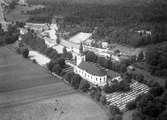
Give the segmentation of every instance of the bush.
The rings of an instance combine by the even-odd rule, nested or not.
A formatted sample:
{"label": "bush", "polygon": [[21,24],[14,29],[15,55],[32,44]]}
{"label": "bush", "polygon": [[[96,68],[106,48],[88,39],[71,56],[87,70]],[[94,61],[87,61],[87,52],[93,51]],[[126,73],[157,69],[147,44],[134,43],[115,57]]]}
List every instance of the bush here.
{"label": "bush", "polygon": [[112,106],[114,105],[110,106],[109,107],[109,111],[111,115],[121,114],[119,113],[121,113],[120,109],[116,106]]}
{"label": "bush", "polygon": [[117,82],[112,84],[111,86],[105,85],[103,89],[105,93],[119,92],[125,92],[130,91],[130,84],[125,81],[120,81],[122,82]]}
{"label": "bush", "polygon": [[71,82],[72,87],[74,87],[74,89],[78,89],[79,88],[80,82],[82,78],[79,76],[81,75],[75,74],[74,75]]}
{"label": "bush", "polygon": [[79,86],[79,89],[83,91],[83,92],[87,92],[89,90],[90,86],[90,85],[87,81],[82,79]]}
{"label": "bush", "polygon": [[21,49],[19,48],[17,48],[16,51],[18,54],[21,54]]}
{"label": "bush", "polygon": [[34,58],[33,61],[33,63],[37,64],[37,62]]}
{"label": "bush", "polygon": [[136,108],[136,102],[135,101],[131,101],[132,102],[128,102],[126,105],[126,109],[131,110],[132,110]]}
{"label": "bush", "polygon": [[105,96],[103,94],[100,98],[100,102],[104,105],[106,105],[107,101]]}
{"label": "bush", "polygon": [[74,73],[72,72],[68,73],[66,73],[64,77],[66,81],[67,80],[70,84],[72,81],[72,77],[73,79]]}
{"label": "bush", "polygon": [[161,96],[162,95],[164,91],[163,87],[153,87],[149,90],[149,94],[150,92],[154,97]]}
{"label": "bush", "polygon": [[28,58],[29,52],[30,51],[26,48],[25,50],[24,48],[22,54],[24,58]]}

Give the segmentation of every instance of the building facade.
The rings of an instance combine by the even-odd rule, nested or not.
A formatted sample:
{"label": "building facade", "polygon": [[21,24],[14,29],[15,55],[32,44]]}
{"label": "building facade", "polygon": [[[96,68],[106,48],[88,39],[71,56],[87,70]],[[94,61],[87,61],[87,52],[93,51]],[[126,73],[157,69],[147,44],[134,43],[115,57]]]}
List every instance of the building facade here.
{"label": "building facade", "polygon": [[76,57],[76,66],[74,68],[74,73],[79,74],[82,78],[95,85],[102,86],[106,85],[107,81],[107,74],[106,70],[99,65],[98,65],[95,63],[85,61],[85,57],[84,55],[80,55]]}

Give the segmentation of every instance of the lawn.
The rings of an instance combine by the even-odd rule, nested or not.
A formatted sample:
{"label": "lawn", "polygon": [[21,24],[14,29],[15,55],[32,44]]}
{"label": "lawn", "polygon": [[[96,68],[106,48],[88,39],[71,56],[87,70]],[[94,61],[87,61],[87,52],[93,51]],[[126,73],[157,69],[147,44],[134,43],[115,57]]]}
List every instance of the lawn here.
{"label": "lawn", "polygon": [[69,95],[68,95],[56,98],[49,99],[36,102],[30,104],[13,107],[9,109],[0,109],[0,116],[1,120],[8,120],[12,118],[12,120],[108,120],[108,118],[105,112],[93,101],[89,98],[77,93]]}

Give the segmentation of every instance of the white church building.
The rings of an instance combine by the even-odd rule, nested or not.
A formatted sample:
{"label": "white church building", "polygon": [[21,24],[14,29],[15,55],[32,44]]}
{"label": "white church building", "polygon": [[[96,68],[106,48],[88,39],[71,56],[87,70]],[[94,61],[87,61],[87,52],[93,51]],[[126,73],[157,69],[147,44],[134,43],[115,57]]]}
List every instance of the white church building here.
{"label": "white church building", "polygon": [[95,85],[102,86],[104,86],[107,82],[107,71],[105,70],[106,69],[95,63],[89,62],[88,63],[85,59],[85,55],[79,54],[80,55],[76,56],[76,65],[74,67],[74,73],[78,74],[84,79]]}

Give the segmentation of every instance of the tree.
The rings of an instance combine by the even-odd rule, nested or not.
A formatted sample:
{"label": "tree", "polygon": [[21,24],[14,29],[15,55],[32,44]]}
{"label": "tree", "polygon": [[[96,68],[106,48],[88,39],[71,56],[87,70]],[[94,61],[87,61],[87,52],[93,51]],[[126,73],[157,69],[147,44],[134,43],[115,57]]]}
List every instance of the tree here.
{"label": "tree", "polygon": [[112,106],[114,105],[110,106],[109,107],[109,111],[111,115],[121,114],[119,113],[121,113],[120,109],[116,106]]}
{"label": "tree", "polygon": [[67,51],[66,58],[71,60],[73,56],[72,57],[72,53],[68,52]]}
{"label": "tree", "polygon": [[94,52],[89,51],[87,52],[86,53],[86,61],[95,62],[97,61],[97,57]]}
{"label": "tree", "polygon": [[11,9],[15,9],[16,5],[17,5],[17,1],[15,0],[13,0],[9,5],[10,10]]}
{"label": "tree", "polygon": [[82,79],[78,74],[74,74],[74,76],[73,76],[71,85],[75,88],[73,89],[78,89],[80,84],[81,79]]}
{"label": "tree", "polygon": [[167,89],[167,79],[165,79],[165,89]]}
{"label": "tree", "polygon": [[136,108],[136,102],[135,101],[131,101],[132,102],[128,102],[126,105],[126,109],[131,110],[132,110]]}
{"label": "tree", "polygon": [[60,75],[60,74],[62,71],[62,69],[60,65],[58,64],[54,64],[53,69],[52,67],[52,72],[56,73],[56,74]]}
{"label": "tree", "polygon": [[16,25],[18,27],[23,28],[25,24],[24,22],[18,22],[17,20]]}
{"label": "tree", "polygon": [[3,35],[4,33],[4,31],[2,27],[2,24],[0,24],[0,35]]}
{"label": "tree", "polygon": [[12,24],[8,25],[8,26],[7,30],[8,28],[7,32],[5,32],[4,36],[5,42],[6,44],[10,44],[13,43],[18,40],[19,36],[19,31],[16,25],[10,25]]}
{"label": "tree", "polygon": [[167,120],[167,110],[163,112],[159,115],[157,120]]}
{"label": "tree", "polygon": [[96,89],[94,88],[90,90],[90,95],[93,99],[95,97]]}
{"label": "tree", "polygon": [[61,40],[60,42],[60,37],[61,36],[57,35],[56,43],[59,44],[60,44]]}
{"label": "tree", "polygon": [[88,91],[90,87],[90,85],[87,81],[82,79],[79,86],[79,89],[83,91],[84,92]]}
{"label": "tree", "polygon": [[143,95],[139,101],[138,100],[137,107],[140,111],[141,109],[141,112],[145,115],[149,116],[150,117],[157,117],[161,112],[165,110],[165,106],[164,105],[159,99],[155,99],[155,97],[154,97],[150,94],[145,94],[147,95]]}
{"label": "tree", "polygon": [[144,115],[139,111],[137,110],[133,112],[132,116],[132,120],[143,120],[144,119]]}
{"label": "tree", "polygon": [[67,51],[66,47],[65,46],[63,49],[63,53],[66,57]]}
{"label": "tree", "polygon": [[95,99],[98,101],[100,101],[101,95],[101,90],[100,90],[97,88],[95,92]]}
{"label": "tree", "polygon": [[138,56],[137,60],[140,61],[144,60],[144,54],[142,50],[138,55]]}
{"label": "tree", "polygon": [[54,62],[52,61],[50,61],[47,66],[47,67],[52,73],[52,69],[54,65]]}
{"label": "tree", "polygon": [[23,49],[23,50],[22,54],[24,58],[28,58],[29,52],[28,48],[27,48]]}
{"label": "tree", "polygon": [[104,106],[107,102],[106,97],[103,95],[100,97],[100,101]]}
{"label": "tree", "polygon": [[83,52],[83,45],[84,44],[80,43],[80,47],[79,50],[82,55]]}
{"label": "tree", "polygon": [[72,77],[73,79],[74,73],[72,72],[68,72],[70,73],[66,73],[64,77],[70,84],[72,81]]}
{"label": "tree", "polygon": [[152,87],[149,91],[154,97],[161,96],[162,95],[164,91],[163,87]]}

